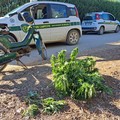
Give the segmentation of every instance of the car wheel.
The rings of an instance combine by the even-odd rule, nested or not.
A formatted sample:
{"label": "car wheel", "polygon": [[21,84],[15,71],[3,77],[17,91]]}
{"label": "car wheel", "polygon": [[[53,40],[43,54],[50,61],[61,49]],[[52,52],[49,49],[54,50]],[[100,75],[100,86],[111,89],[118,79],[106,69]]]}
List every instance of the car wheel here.
{"label": "car wheel", "polygon": [[120,26],[117,26],[115,30],[115,33],[118,33],[120,30]]}
{"label": "car wheel", "polygon": [[99,35],[102,35],[104,32],[104,27],[100,27],[100,28],[98,32]]}
{"label": "car wheel", "polygon": [[77,44],[80,38],[80,35],[78,31],[76,30],[71,30],[70,32],[69,30],[69,34],[68,32],[66,43],[70,45],[74,45]]}

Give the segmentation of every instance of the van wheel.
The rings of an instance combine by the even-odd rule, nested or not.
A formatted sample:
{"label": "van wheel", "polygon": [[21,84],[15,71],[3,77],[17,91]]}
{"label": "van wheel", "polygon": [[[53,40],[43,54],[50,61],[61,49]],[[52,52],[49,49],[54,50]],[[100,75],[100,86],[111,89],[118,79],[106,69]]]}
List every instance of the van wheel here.
{"label": "van wheel", "polygon": [[115,33],[118,33],[120,30],[120,26],[117,26],[115,30]]}
{"label": "van wheel", "polygon": [[[8,53],[6,48],[1,44],[0,45],[0,57]],[[4,65],[0,65],[0,72],[8,65],[6,64],[2,64]]]}
{"label": "van wheel", "polygon": [[100,27],[100,28],[98,32],[99,35],[102,35],[104,32],[104,27]]}
{"label": "van wheel", "polygon": [[71,30],[70,32],[69,30],[69,34],[68,32],[66,43],[70,45],[74,45],[77,44],[80,38],[80,35],[78,31],[76,30]]}

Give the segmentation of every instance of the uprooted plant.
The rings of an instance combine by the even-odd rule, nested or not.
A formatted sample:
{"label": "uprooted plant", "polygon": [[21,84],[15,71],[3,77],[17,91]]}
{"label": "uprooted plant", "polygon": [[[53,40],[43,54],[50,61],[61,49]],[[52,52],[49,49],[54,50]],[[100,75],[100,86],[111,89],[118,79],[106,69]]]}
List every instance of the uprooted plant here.
{"label": "uprooted plant", "polygon": [[22,114],[23,114],[23,116],[35,117],[39,112],[40,114],[40,111],[46,114],[51,114],[59,112],[66,104],[67,103],[63,100],[55,100],[54,98],[50,97],[43,99],[41,99],[38,93],[33,91],[30,91],[27,96],[26,95],[25,101],[28,106],[28,108],[24,110]]}
{"label": "uprooted plant", "polygon": [[43,110],[42,109],[43,113],[50,114],[59,112],[63,107],[65,104],[66,106],[66,102],[64,100],[60,100],[56,101],[54,98],[50,97],[42,100]]}
{"label": "uprooted plant", "polygon": [[78,54],[78,48],[74,48],[76,49],[73,49],[70,55],[70,57],[68,60],[66,57],[66,50],[61,50],[58,54],[57,56],[52,55],[51,57],[52,73],[53,73],[54,85],[60,96],[61,95],[70,96],[75,99],[86,99],[91,98],[96,95],[97,92],[99,91],[104,92],[111,93],[111,89],[105,85],[103,84],[104,80],[102,76],[99,73],[97,68],[95,68],[96,61],[93,58],[89,57],[88,57],[84,59],[76,59],[76,58]]}

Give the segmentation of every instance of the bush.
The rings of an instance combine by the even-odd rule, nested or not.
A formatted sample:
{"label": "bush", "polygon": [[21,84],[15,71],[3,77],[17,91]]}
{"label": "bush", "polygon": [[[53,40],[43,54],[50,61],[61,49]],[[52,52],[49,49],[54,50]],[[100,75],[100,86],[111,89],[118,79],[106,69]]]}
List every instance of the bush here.
{"label": "bush", "polygon": [[66,57],[66,50],[62,50],[57,56],[57,57],[53,55],[51,56],[52,74],[53,72],[54,85],[60,96],[62,95],[67,96],[71,96],[72,98],[79,99],[86,99],[91,98],[96,95],[97,92],[99,91],[110,92],[110,89],[106,86],[103,83],[103,77],[99,74],[98,69],[95,68],[95,65],[96,61],[89,57],[84,59],[78,60],[80,59],[76,59],[78,52],[78,48],[76,48],[71,52],[69,60]]}

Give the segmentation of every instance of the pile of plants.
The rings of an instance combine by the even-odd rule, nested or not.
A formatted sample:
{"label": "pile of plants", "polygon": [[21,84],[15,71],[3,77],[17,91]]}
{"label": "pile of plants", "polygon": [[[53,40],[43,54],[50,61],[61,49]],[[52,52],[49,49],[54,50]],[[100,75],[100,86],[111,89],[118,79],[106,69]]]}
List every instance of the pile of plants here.
{"label": "pile of plants", "polygon": [[34,92],[32,91],[28,93],[27,97],[25,97],[26,106],[27,105],[28,105],[27,109],[23,110],[22,115],[26,117],[28,116],[29,117],[34,117],[38,114],[40,113],[47,114],[53,114],[60,111],[66,104],[67,103],[63,100],[55,100],[54,98],[50,97],[43,99],[41,99],[37,92]]}
{"label": "pile of plants", "polygon": [[103,78],[98,71],[97,67],[96,69],[95,67],[96,61],[92,58],[88,57],[84,59],[78,59],[76,58],[78,54],[78,48],[76,48],[71,52],[69,60],[68,58],[67,60],[66,54],[66,50],[61,50],[63,51],[59,52],[57,56],[53,55],[52,54],[51,61],[52,69],[54,84],[55,88],[57,91],[59,96],[69,96],[75,99],[87,99],[91,98],[97,94],[98,92],[102,92],[111,93],[111,89],[104,84],[104,80]]}

